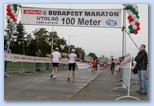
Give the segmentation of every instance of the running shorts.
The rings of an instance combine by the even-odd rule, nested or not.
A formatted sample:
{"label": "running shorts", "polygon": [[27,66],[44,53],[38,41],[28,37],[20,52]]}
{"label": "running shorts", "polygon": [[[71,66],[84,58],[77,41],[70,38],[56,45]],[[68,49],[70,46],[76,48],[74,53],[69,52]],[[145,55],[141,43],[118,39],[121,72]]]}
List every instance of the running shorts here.
{"label": "running shorts", "polygon": [[76,63],[69,63],[69,71],[75,71]]}

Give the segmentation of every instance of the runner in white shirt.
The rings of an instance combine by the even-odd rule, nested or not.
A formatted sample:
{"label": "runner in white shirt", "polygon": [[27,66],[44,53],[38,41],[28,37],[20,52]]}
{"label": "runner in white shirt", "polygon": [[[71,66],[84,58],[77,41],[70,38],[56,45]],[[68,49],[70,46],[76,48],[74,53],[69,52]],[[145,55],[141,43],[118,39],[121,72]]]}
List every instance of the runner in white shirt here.
{"label": "runner in white shirt", "polygon": [[52,62],[53,68],[52,72],[50,76],[50,78],[54,78],[55,80],[56,76],[57,71],[58,73],[58,68],[59,62],[61,58],[61,54],[58,52],[58,48],[56,48],[54,52],[51,53],[52,58]]}
{"label": "runner in white shirt", "polygon": [[68,57],[69,59],[69,70],[68,79],[66,80],[70,81],[72,78],[74,81],[75,77],[75,73],[76,61],[77,55],[75,54],[75,50],[73,48],[72,53],[70,53]]}

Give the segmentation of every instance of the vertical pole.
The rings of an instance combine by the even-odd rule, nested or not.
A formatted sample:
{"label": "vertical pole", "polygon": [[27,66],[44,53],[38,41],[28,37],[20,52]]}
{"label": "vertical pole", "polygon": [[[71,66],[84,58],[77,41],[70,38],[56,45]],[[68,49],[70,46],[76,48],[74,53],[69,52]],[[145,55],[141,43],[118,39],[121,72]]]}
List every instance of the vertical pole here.
{"label": "vertical pole", "polygon": [[123,30],[122,39],[122,56],[125,56],[126,54],[126,34],[125,30],[126,26],[126,12],[124,8],[123,11],[123,25],[122,32]]}
{"label": "vertical pole", "polygon": [[51,47],[51,53],[53,50],[53,36],[52,34],[52,38]]}
{"label": "vertical pole", "polygon": [[[25,51],[24,48],[25,50],[24,42],[24,38],[22,38],[22,44],[21,42],[22,46],[23,57],[25,55]],[[25,72],[24,67],[24,62],[21,62],[21,73],[24,73]]]}
{"label": "vertical pole", "polygon": [[[53,36],[54,33],[52,35],[51,49],[51,53],[53,50],[53,38],[54,34]],[[54,28],[52,25],[52,33],[53,31],[54,32]]]}
{"label": "vertical pole", "polygon": [[70,45],[70,37],[71,37],[70,35],[68,40],[69,46],[68,54],[69,52],[70,54],[70,48],[71,50]]}
{"label": "vertical pole", "polygon": [[[71,53],[71,44],[70,43],[71,35],[67,36],[69,37],[68,40],[69,46],[68,50],[68,54]],[[71,1],[69,4],[69,9],[71,9]]]}
{"label": "vertical pole", "polygon": [[[131,60],[129,64],[129,68],[128,72],[129,70],[128,75],[128,87],[127,96],[130,96],[130,89],[131,77],[131,71],[132,63],[131,65],[132,60]],[[132,59],[131,54],[130,57]]]}

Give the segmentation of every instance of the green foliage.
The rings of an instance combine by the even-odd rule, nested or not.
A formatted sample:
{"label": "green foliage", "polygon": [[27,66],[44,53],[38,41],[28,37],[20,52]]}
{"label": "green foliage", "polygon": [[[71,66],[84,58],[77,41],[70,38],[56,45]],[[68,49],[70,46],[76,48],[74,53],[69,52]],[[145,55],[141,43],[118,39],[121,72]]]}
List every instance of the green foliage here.
{"label": "green foliage", "polygon": [[[8,25],[7,27],[8,31],[6,31],[6,37],[9,42],[10,38],[11,40],[10,48],[12,53],[22,54],[34,56],[43,56],[43,58],[47,54],[51,53],[51,49],[55,49],[57,47],[58,47],[60,52],[67,53],[69,53],[69,50],[75,49],[75,50],[77,54],[79,58],[82,52],[83,54],[84,52],[83,48],[75,47],[75,45],[69,45],[67,44],[65,39],[58,36],[57,32],[48,32],[46,28],[42,28],[36,29],[31,33],[33,34],[26,34],[25,32],[24,25],[20,22],[17,24],[16,29],[12,29],[11,25],[8,20]],[[53,48],[52,47],[51,45],[53,45]],[[12,32],[15,31],[15,33]]]}
{"label": "green foliage", "polygon": [[97,58],[96,54],[92,52],[91,52],[87,55],[90,56],[93,58]]}

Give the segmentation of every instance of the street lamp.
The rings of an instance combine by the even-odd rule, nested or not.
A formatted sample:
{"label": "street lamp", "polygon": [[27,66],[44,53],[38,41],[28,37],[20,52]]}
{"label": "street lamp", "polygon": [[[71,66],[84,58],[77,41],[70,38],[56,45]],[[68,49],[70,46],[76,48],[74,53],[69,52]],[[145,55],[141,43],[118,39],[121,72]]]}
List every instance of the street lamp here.
{"label": "street lamp", "polygon": [[71,51],[71,47],[70,49],[71,46],[70,41],[72,37],[75,37],[75,35],[69,35],[68,38],[69,48],[68,53],[72,52]]}
{"label": "street lamp", "polygon": [[54,43],[53,38],[53,32],[49,32],[48,35],[48,39],[47,37],[48,43],[50,46],[50,52],[54,51],[53,50],[53,41]]}
{"label": "street lamp", "polygon": [[54,43],[53,39],[53,35],[52,33],[52,37],[51,46],[51,53],[53,50],[53,41]]}
{"label": "street lamp", "polygon": [[53,39],[54,33],[54,26],[52,26],[52,31],[51,38],[52,36],[51,47],[51,52],[53,52],[53,48],[54,38]]}

